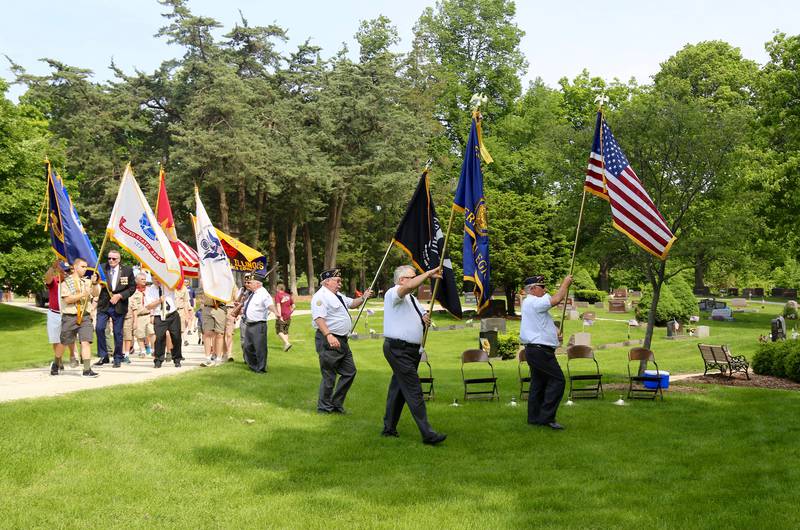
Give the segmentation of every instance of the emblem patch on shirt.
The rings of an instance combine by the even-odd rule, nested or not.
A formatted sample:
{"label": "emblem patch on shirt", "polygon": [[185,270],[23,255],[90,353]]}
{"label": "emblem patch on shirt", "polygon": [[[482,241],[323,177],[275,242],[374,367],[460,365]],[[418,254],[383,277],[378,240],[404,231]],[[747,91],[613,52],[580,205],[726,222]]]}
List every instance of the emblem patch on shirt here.
{"label": "emblem patch on shirt", "polygon": [[318,306],[322,306],[322,300],[318,300],[316,305]]}
{"label": "emblem patch on shirt", "polygon": [[126,286],[128,285],[128,277],[126,276],[122,276],[124,277],[120,278],[120,283],[121,285]]}

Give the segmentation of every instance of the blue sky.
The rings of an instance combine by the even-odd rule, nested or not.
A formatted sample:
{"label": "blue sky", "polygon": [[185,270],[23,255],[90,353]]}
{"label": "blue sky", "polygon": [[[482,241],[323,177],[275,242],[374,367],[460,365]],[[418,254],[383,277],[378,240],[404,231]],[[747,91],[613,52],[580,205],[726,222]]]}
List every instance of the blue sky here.
{"label": "blue sky", "polygon": [[[594,75],[625,80],[634,77],[643,84],[659,69],[659,64],[687,44],[719,38],[741,48],[743,55],[762,64],[768,59],[763,47],[776,29],[791,35],[800,33],[800,2],[778,0],[755,3],[736,0],[649,2],[645,0],[609,0],[603,3],[578,0],[563,3],[534,0],[517,0],[517,23],[526,34],[520,46],[529,63],[526,81],[539,77],[553,87],[562,76],[573,77],[586,67]],[[160,15],[165,9],[154,0],[12,0],[4,3],[0,25],[0,51],[35,74],[47,71],[37,59],[47,57],[94,70],[97,81],[108,79],[111,58],[128,73],[135,68],[150,72],[163,60],[180,55],[180,50],[153,36],[165,20]],[[397,51],[407,51],[412,37],[412,27],[425,7],[434,5],[434,0],[406,0],[361,2],[352,0],[291,2],[268,0],[190,0],[190,7],[195,14],[213,17],[229,28],[238,20],[240,8],[252,26],[276,23],[289,30],[289,50],[309,38],[323,49],[323,56],[333,55],[345,41],[355,51],[352,37],[361,21],[382,14],[390,18],[398,29],[401,40]],[[0,76],[11,79],[7,61],[0,58]],[[8,95],[15,100],[21,90],[13,86]]]}

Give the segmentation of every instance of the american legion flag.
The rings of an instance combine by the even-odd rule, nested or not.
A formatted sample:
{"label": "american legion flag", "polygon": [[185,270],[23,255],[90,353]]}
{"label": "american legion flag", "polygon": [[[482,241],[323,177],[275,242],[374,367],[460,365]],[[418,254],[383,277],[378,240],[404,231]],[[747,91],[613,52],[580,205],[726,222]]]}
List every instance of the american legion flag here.
{"label": "american legion flag", "polygon": [[601,112],[598,112],[592,149],[589,158],[587,173],[584,186],[585,190],[609,202],[612,214],[612,223],[615,228],[625,234],[639,246],[659,259],[664,260],[676,238],[668,227],[663,217],[645,190],[614,137]]}

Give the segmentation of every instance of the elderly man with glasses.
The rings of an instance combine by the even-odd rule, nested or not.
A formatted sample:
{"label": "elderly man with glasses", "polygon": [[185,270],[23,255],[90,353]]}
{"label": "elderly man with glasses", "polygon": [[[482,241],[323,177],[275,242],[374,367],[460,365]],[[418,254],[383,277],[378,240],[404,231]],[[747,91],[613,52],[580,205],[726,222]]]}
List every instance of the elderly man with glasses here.
{"label": "elderly man with glasses", "polygon": [[[108,262],[100,266],[105,278],[104,284],[101,288],[97,304],[97,310],[95,328],[97,339],[98,360],[94,366],[98,366],[109,363],[109,353],[105,334],[108,321],[111,318],[113,325],[114,348],[113,355],[113,367],[119,368],[125,354],[122,350],[124,320],[128,312],[128,300],[136,290],[135,276],[132,267],[120,264],[120,251],[112,250],[107,254]],[[93,283],[98,283],[98,277],[95,273],[92,278]]]}
{"label": "elderly man with glasses", "polygon": [[554,353],[559,344],[558,330],[549,312],[551,308],[557,305],[565,298],[572,279],[571,274],[565,277],[555,295],[548,294],[544,275],[537,275],[525,279],[523,283],[526,296],[521,305],[520,341],[525,347],[526,358],[531,370],[531,383],[528,398],[528,423],[532,425],[546,426],[557,431],[565,428],[556,421],[556,413],[565,389],[565,378]]}
{"label": "elderly man with glasses", "polygon": [[429,422],[417,370],[421,359],[421,344],[425,328],[431,324],[430,315],[423,309],[412,293],[428,278],[442,278],[441,268],[433,269],[418,275],[413,267],[406,265],[395,268],[394,277],[395,286],[389,289],[384,296],[384,355],[393,372],[388,391],[382,436],[389,437],[398,437],[397,426],[403,407],[407,404],[410,412],[420,431],[423,443],[433,445],[443,442],[448,435],[434,431]]}

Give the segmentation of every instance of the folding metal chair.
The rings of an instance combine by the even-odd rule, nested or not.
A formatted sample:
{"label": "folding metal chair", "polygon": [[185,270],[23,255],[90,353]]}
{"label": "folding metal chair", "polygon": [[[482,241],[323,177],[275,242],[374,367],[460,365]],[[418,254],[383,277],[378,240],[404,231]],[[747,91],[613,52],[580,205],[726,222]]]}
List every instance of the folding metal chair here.
{"label": "folding metal chair", "polygon": [[[463,352],[461,358],[461,365],[462,379],[464,383],[464,399],[499,399],[499,395],[497,387],[497,378],[495,375],[494,368],[489,360],[488,355],[485,351],[477,349],[468,349]],[[484,363],[488,365],[490,376],[478,377],[467,377],[465,370],[465,364]],[[470,385],[478,387],[478,390],[470,390]],[[474,370],[468,369],[472,373]]]}
{"label": "folding metal chair", "polygon": [[517,359],[518,357],[518,370],[520,386],[520,400],[526,400],[528,396],[531,379],[531,375],[530,366],[528,365],[524,346],[518,352]]}
{"label": "folding metal chair", "polygon": [[[660,372],[652,351],[645,348],[632,348],[629,352],[627,365],[629,380],[629,386],[628,399],[650,399],[655,400],[656,396],[660,395],[663,401],[663,395]],[[646,361],[645,370],[651,362],[655,367],[656,375],[647,375],[642,369],[642,375],[638,375],[641,361]],[[631,372],[631,362],[636,362],[635,376]]]}
{"label": "folding metal chair", "polygon": [[[596,399],[603,396],[602,381],[602,376],[592,348],[584,345],[576,345],[567,348],[567,368],[569,383],[569,399],[590,398]],[[593,368],[592,373],[585,373],[573,374],[573,369],[576,365],[580,368],[587,366]],[[572,362],[577,359],[591,360],[591,363],[582,361]],[[580,386],[575,385],[576,382],[581,382]]]}
{"label": "folding metal chair", "polygon": [[424,363],[427,367],[427,377],[420,376],[419,379],[421,385],[423,396],[425,400],[433,400],[435,396],[434,387],[434,379],[432,375],[432,369],[425,351],[421,352],[420,367]]}

